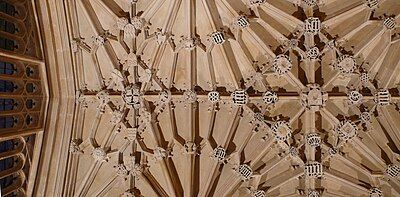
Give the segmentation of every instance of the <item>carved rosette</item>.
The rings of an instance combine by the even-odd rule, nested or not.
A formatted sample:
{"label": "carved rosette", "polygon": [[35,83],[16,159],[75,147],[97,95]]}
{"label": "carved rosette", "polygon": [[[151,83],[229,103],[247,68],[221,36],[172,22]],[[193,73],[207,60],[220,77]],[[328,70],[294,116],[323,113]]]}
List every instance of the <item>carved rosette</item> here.
{"label": "carved rosette", "polygon": [[99,162],[107,162],[109,158],[108,157],[106,152],[103,148],[99,147],[96,148],[95,147],[91,154],[94,159]]}
{"label": "carved rosette", "polygon": [[293,66],[289,57],[289,56],[282,54],[275,57],[277,58],[274,59],[272,67],[275,73],[277,73],[279,75],[283,75],[287,73],[291,70]]}
{"label": "carved rosette", "polygon": [[184,92],[183,97],[183,102],[192,103],[193,103],[197,101],[197,96],[196,92],[195,92],[192,90],[188,90]]}

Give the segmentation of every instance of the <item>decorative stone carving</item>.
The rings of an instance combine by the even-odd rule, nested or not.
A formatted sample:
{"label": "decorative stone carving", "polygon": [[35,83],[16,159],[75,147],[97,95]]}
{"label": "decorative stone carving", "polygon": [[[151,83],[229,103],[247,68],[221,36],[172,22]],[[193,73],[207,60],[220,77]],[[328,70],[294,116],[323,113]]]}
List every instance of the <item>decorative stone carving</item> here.
{"label": "decorative stone carving", "polygon": [[123,93],[122,91],[122,97],[126,104],[126,105],[135,109],[139,109],[141,105],[141,94],[139,88],[134,85],[127,87]]}
{"label": "decorative stone carving", "polygon": [[266,0],[249,0],[250,5],[253,6],[258,6],[266,2]]}
{"label": "decorative stone carving", "polygon": [[292,64],[290,59],[289,56],[282,54],[277,56],[276,56],[275,60],[274,58],[272,69],[275,70],[273,71],[279,75],[283,75],[290,71],[292,67]]}
{"label": "decorative stone carving", "polygon": [[237,167],[236,171],[241,178],[241,179],[245,181],[250,179],[253,174],[253,172],[251,168],[246,164],[242,164]]}
{"label": "decorative stone carving", "polygon": [[219,92],[215,91],[212,91],[208,93],[208,100],[213,103],[219,102],[220,101],[220,97]]}
{"label": "decorative stone carving", "polygon": [[339,139],[344,140],[349,140],[356,136],[358,129],[356,125],[352,122],[348,120],[346,121],[342,121],[335,127],[335,131],[338,135]]}
{"label": "decorative stone carving", "polygon": [[190,37],[184,36],[186,37],[182,37],[182,39],[180,41],[181,47],[185,49],[190,51],[195,49],[200,43],[200,39],[197,37]]}
{"label": "decorative stone carving", "polygon": [[193,155],[198,154],[198,148],[197,146],[194,142],[188,141],[184,144],[184,148],[185,154]]}
{"label": "decorative stone carving", "polygon": [[318,191],[314,190],[309,190],[307,196],[308,197],[319,197],[320,196]]}
{"label": "decorative stone carving", "polygon": [[88,107],[88,102],[87,100],[81,91],[77,90],[76,93],[75,98],[76,96],[76,102],[81,104],[81,106],[85,108]]}
{"label": "decorative stone carving", "polygon": [[303,0],[304,4],[311,7],[317,5],[318,1],[319,0]]}
{"label": "decorative stone carving", "polygon": [[310,48],[307,52],[307,57],[312,60],[318,59],[318,58],[320,55],[319,49],[317,47],[314,47]]}
{"label": "decorative stone carving", "polygon": [[79,47],[77,41],[76,40],[72,40],[70,41],[71,45],[71,51],[74,53],[78,52]]}
{"label": "decorative stone carving", "polygon": [[121,122],[123,117],[123,111],[118,110],[114,110],[111,117],[110,122],[115,125]]}
{"label": "decorative stone carving", "polygon": [[309,177],[319,178],[323,176],[323,167],[321,163],[314,161],[312,162],[310,162],[305,165],[305,174],[308,178]]}
{"label": "decorative stone carving", "polygon": [[362,103],[363,99],[363,95],[357,91],[351,91],[348,95],[348,101],[350,104],[354,104],[353,105]]}
{"label": "decorative stone carving", "polygon": [[370,8],[376,8],[378,6],[379,2],[379,0],[365,0],[366,5]]}
{"label": "decorative stone carving", "polygon": [[98,91],[97,95],[96,95],[99,102],[98,108],[102,114],[103,113],[105,112],[105,108],[110,101],[109,95],[107,91],[104,90],[99,92]]}
{"label": "decorative stone carving", "polygon": [[338,69],[341,73],[341,74],[345,75],[354,73],[356,69],[356,64],[355,60],[352,56],[346,55],[341,55],[337,60],[337,64],[336,69]]}
{"label": "decorative stone carving", "polygon": [[396,21],[395,18],[390,17],[385,19],[384,18],[383,25],[388,29],[394,29],[396,25]]}
{"label": "decorative stone carving", "polygon": [[197,96],[196,92],[195,92],[191,90],[186,90],[183,94],[183,101],[186,102],[191,103],[195,103],[197,100]]}
{"label": "decorative stone carving", "polygon": [[231,96],[232,100],[234,104],[239,106],[247,104],[248,100],[248,95],[246,91],[244,90],[237,90],[235,91],[231,94]]}
{"label": "decorative stone carving", "polygon": [[136,128],[127,128],[126,130],[126,134],[125,138],[132,142],[137,140],[138,134],[138,129]]}
{"label": "decorative stone carving", "polygon": [[400,166],[393,164],[389,164],[387,167],[386,171],[385,171],[388,176],[392,178],[397,178],[400,174]]}
{"label": "decorative stone carving", "polygon": [[161,29],[157,29],[155,33],[155,39],[157,44],[160,45],[166,42],[169,36],[169,34],[168,36],[165,32],[164,34],[163,31]]}
{"label": "decorative stone carving", "polygon": [[156,161],[160,161],[164,159],[165,158],[170,157],[170,152],[160,147],[156,147],[154,150],[154,158]]}
{"label": "decorative stone carving", "polygon": [[321,29],[321,22],[319,18],[311,17],[307,19],[306,18],[304,30],[307,34],[308,33],[315,35],[319,33]]}
{"label": "decorative stone carving", "polygon": [[255,122],[264,123],[265,122],[264,115],[262,113],[256,112],[258,113],[253,113],[253,121]]}
{"label": "decorative stone carving", "polygon": [[360,74],[360,80],[362,84],[363,85],[367,85],[369,82],[370,78],[368,74],[368,73],[367,73],[364,72]]}
{"label": "decorative stone carving", "polygon": [[105,41],[106,41],[106,37],[102,35],[98,35],[100,36],[92,36],[93,42],[93,44],[99,46],[104,45]]}
{"label": "decorative stone carving", "polygon": [[241,16],[236,17],[234,23],[235,26],[239,28],[245,28],[249,26],[250,24],[246,17],[246,16],[241,15]]}
{"label": "decorative stone carving", "polygon": [[214,149],[212,154],[212,158],[219,162],[221,162],[225,161],[226,153],[225,149],[221,147],[218,147]]}
{"label": "decorative stone carving", "polygon": [[118,176],[125,177],[129,174],[129,172],[124,164],[121,163],[114,167]]}
{"label": "decorative stone carving", "polygon": [[383,196],[382,192],[379,188],[375,187],[373,188],[371,188],[370,193],[370,197],[382,197]]}
{"label": "decorative stone carving", "polygon": [[292,131],[288,123],[289,122],[283,121],[278,121],[273,124],[272,123],[271,129],[273,133],[275,136],[275,140],[277,140],[279,142],[285,141],[289,139],[291,137],[292,133]]}
{"label": "decorative stone carving", "polygon": [[325,106],[328,99],[328,94],[325,92],[323,92],[318,84],[309,84],[308,86],[307,84],[307,89],[303,91],[301,95],[300,96],[302,103],[303,106],[314,111],[316,111],[320,110],[320,108]]}
{"label": "decorative stone carving", "polygon": [[265,191],[261,190],[256,190],[251,193],[251,197],[265,197],[266,195]]}
{"label": "decorative stone carving", "polygon": [[215,44],[217,45],[221,45],[222,44],[226,41],[224,33],[221,31],[217,31],[215,32],[214,32],[209,36],[211,41]]}
{"label": "decorative stone carving", "polygon": [[382,106],[385,105],[389,105],[391,100],[391,96],[388,90],[386,89],[380,89],[375,95],[375,100],[374,98],[375,103]]}
{"label": "decorative stone carving", "polygon": [[79,140],[77,139],[73,140],[71,140],[69,148],[69,152],[73,154],[80,153],[82,153],[83,152],[79,146],[79,142],[78,144]]}
{"label": "decorative stone carving", "polygon": [[166,91],[161,91],[159,94],[159,100],[160,104],[166,104],[170,102],[172,98],[171,92],[168,90],[164,90]]}
{"label": "decorative stone carving", "polygon": [[315,133],[311,133],[307,135],[307,144],[308,144],[313,147],[317,147],[320,146],[321,142],[321,139],[319,135]]}
{"label": "decorative stone carving", "polygon": [[103,148],[99,147],[96,148],[95,147],[91,154],[93,158],[97,161],[101,162],[105,162],[108,161],[108,157],[106,152]]}
{"label": "decorative stone carving", "polygon": [[298,47],[298,40],[296,39],[291,39],[289,40],[288,41],[287,46],[290,48],[294,49],[294,48]]}
{"label": "decorative stone carving", "polygon": [[289,153],[291,157],[296,157],[300,154],[299,153],[296,147],[291,146],[289,149]]}
{"label": "decorative stone carving", "polygon": [[144,27],[146,23],[145,19],[137,16],[135,16],[131,18],[131,22],[135,29],[139,30],[143,28],[144,28]]}
{"label": "decorative stone carving", "polygon": [[124,30],[125,27],[128,23],[129,25],[129,20],[127,18],[121,17],[122,18],[118,18],[116,23],[116,27],[120,30]]}
{"label": "decorative stone carving", "polygon": [[278,96],[276,92],[268,91],[266,92],[265,92],[262,98],[264,102],[264,103],[269,104],[275,104],[278,100]]}
{"label": "decorative stone carving", "polygon": [[332,156],[338,153],[338,150],[335,148],[330,148],[328,149],[328,153],[331,157]]}
{"label": "decorative stone carving", "polygon": [[372,118],[370,113],[368,112],[362,112],[359,116],[362,122],[365,123],[370,123]]}

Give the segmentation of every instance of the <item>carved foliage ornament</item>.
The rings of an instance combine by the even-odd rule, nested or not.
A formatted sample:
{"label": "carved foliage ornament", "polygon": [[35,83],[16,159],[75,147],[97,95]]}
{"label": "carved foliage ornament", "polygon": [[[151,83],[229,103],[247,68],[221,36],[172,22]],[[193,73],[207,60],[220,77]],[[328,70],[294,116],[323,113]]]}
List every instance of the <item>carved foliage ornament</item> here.
{"label": "carved foliage ornament", "polygon": [[282,54],[280,55],[279,55],[274,59],[272,69],[279,75],[283,75],[290,71],[292,67],[292,64],[290,59],[289,56]]}
{"label": "carved foliage ornament", "polygon": [[98,147],[94,149],[91,154],[93,158],[97,161],[102,162],[108,161],[108,157],[106,152],[103,148],[99,147]]}
{"label": "carved foliage ornament", "polygon": [[292,131],[288,123],[289,122],[283,121],[279,121],[275,123],[271,126],[271,129],[274,135],[275,135],[275,139],[278,141],[284,141],[288,140],[291,136],[292,135]]}
{"label": "carved foliage ornament", "polygon": [[353,122],[349,121],[342,121],[335,127],[335,131],[338,135],[340,140],[347,140],[351,139],[355,136],[356,136],[358,128],[357,127]]}
{"label": "carved foliage ornament", "polygon": [[264,102],[264,103],[269,104],[275,104],[278,100],[278,96],[276,92],[266,91],[268,92],[265,92],[262,98]]}
{"label": "carved foliage ornament", "polygon": [[350,104],[358,104],[362,103],[363,97],[363,95],[357,91],[351,91],[348,95],[348,100]]}

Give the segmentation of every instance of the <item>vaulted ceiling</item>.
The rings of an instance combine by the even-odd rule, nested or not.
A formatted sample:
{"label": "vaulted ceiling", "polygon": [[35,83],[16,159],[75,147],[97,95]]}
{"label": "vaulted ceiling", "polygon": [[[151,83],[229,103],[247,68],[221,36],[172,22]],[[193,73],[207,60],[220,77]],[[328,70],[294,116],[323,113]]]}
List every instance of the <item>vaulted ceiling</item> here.
{"label": "vaulted ceiling", "polygon": [[71,38],[76,96],[76,106],[68,165],[66,192],[71,196],[299,196],[362,196],[375,195],[400,196],[400,165],[399,161],[400,135],[399,90],[400,74],[400,2],[395,0],[202,0],[66,0]]}

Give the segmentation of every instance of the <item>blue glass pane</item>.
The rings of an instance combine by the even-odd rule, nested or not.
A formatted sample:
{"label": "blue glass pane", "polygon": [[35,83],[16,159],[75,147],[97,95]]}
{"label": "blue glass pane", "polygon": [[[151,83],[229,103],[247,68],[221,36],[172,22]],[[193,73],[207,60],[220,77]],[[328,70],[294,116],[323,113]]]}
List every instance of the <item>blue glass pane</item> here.
{"label": "blue glass pane", "polygon": [[1,0],[0,3],[0,12],[6,13],[7,14],[13,16],[16,14],[16,11],[14,6],[6,2]]}
{"label": "blue glass pane", "polygon": [[0,61],[0,74],[2,74],[13,75],[16,71],[15,66],[14,68],[14,64],[8,62],[4,62]]}
{"label": "blue glass pane", "polygon": [[17,47],[17,46],[14,40],[12,40],[2,37],[0,37],[0,48],[5,50],[14,51]]}
{"label": "blue glass pane", "polygon": [[13,92],[15,90],[15,86],[13,82],[6,80],[0,80],[0,92]]}
{"label": "blue glass pane", "polygon": [[13,110],[15,103],[13,99],[0,99],[0,111],[8,111]]}
{"label": "blue glass pane", "polygon": [[14,119],[15,121],[14,117],[6,116],[8,117],[0,116],[0,128],[12,128],[14,125]]}
{"label": "blue glass pane", "polygon": [[12,150],[14,145],[13,141],[9,140],[5,141],[0,142],[0,153],[5,152]]}

